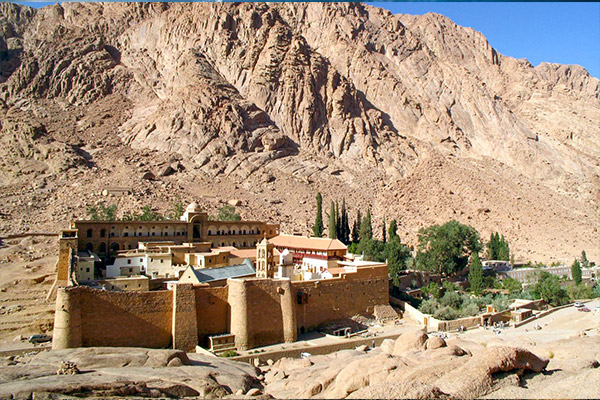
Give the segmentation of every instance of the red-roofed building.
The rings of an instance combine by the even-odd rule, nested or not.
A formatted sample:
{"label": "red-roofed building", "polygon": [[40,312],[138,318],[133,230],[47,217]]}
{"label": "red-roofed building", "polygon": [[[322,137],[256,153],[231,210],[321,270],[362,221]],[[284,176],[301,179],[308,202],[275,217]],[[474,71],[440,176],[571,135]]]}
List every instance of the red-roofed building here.
{"label": "red-roofed building", "polygon": [[293,255],[293,263],[304,270],[314,273],[321,273],[332,267],[337,267],[337,262],[343,259],[347,252],[347,246],[337,239],[308,237],[289,235],[279,235],[268,240],[275,248],[281,252],[287,250]]}

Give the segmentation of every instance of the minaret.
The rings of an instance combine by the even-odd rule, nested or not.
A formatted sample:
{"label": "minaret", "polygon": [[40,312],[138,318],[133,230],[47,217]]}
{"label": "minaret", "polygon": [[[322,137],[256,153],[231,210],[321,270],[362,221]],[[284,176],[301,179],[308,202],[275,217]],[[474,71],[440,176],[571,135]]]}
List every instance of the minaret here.
{"label": "minaret", "polygon": [[273,254],[274,245],[268,242],[265,232],[265,237],[257,246],[256,269],[256,276],[259,278],[273,278],[274,274],[275,266]]}

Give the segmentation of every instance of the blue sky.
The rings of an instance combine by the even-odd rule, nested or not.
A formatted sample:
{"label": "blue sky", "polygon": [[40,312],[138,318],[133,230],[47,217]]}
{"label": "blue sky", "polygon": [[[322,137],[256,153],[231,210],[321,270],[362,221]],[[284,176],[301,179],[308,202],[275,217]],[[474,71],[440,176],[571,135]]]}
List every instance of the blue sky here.
{"label": "blue sky", "polygon": [[[504,55],[519,58],[526,58],[534,65],[544,62],[567,64],[577,64],[586,68],[594,76],[600,79],[600,3],[550,3],[536,2],[528,3],[506,2],[427,2],[370,2],[370,4],[388,9],[394,13],[421,14],[435,12],[447,16],[459,25],[473,28],[483,33],[494,48]],[[40,3],[21,3],[37,7],[53,3]]]}

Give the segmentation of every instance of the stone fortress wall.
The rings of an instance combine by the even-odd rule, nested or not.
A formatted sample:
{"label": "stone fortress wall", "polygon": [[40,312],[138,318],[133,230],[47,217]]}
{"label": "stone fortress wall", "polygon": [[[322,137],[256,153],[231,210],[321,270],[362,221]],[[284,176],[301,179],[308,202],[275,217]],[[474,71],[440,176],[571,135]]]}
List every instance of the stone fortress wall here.
{"label": "stone fortress wall", "polygon": [[208,336],[228,332],[235,334],[237,348],[241,350],[277,343],[295,341],[299,332],[309,331],[326,322],[373,312],[373,306],[380,304],[389,304],[387,265],[373,267],[359,268],[358,272],[341,274],[340,278],[317,281],[292,282],[286,279],[229,279],[225,287],[210,287],[201,285],[179,284],[171,291],[129,292],[118,292],[106,291],[79,286],[59,288],[57,294],[53,348],[67,348],[85,346],[147,347],[156,348],[173,347],[192,352],[197,344],[207,346]]}

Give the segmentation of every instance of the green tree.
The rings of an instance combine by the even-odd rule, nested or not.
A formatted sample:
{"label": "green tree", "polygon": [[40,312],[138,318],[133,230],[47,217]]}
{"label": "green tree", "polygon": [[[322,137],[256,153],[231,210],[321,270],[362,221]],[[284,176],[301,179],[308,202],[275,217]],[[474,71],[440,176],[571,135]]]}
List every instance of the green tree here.
{"label": "green tree", "polygon": [[487,253],[486,255],[488,259],[495,260],[497,256],[498,250],[498,243],[499,245],[497,238],[496,233],[491,233],[490,235],[490,239],[486,245],[487,249]]}
{"label": "green tree", "polygon": [[568,303],[569,299],[568,295],[565,289],[561,287],[558,277],[551,274],[545,271],[541,271],[538,276],[538,279],[536,284],[532,286],[531,291],[536,299],[543,299],[550,304],[554,306],[562,305]]}
{"label": "green tree", "polygon": [[87,207],[87,212],[91,220],[113,221],[117,219],[116,215],[117,213],[117,205],[108,205],[108,206],[103,203],[99,203],[98,205],[92,205]]}
{"label": "green tree", "polygon": [[589,259],[588,261],[587,256],[585,250],[583,250],[581,256],[581,263],[584,268],[588,268],[589,266]]}
{"label": "green tree", "polygon": [[502,235],[498,244],[497,257],[498,260],[509,261],[510,257],[509,245],[503,235]]}
{"label": "green tree", "polygon": [[471,253],[477,253],[481,250],[481,246],[479,234],[473,227],[461,224],[456,221],[452,220],[441,226],[435,225],[420,230],[418,236],[418,251],[416,261],[417,268],[428,271],[441,274],[449,275],[453,274],[467,266],[468,260]]}
{"label": "green tree", "polygon": [[342,234],[340,239],[344,244],[348,245],[350,242],[350,231],[349,222],[345,199],[344,198],[342,203],[341,218],[341,230]]}
{"label": "green tree", "polygon": [[239,214],[235,213],[235,207],[230,205],[224,205],[224,206],[218,209],[218,211],[217,220],[222,221],[239,221],[241,220],[241,216]]}
{"label": "green tree", "polygon": [[320,192],[318,192],[316,198],[317,206],[317,210],[315,222],[313,226],[313,233],[314,237],[322,237],[323,231],[324,229],[322,215],[322,197]]}
{"label": "green tree", "polygon": [[142,207],[142,214],[140,215],[138,219],[142,221],[153,221],[164,220],[164,217],[160,214],[156,212],[153,211],[150,205],[147,205]]}
{"label": "green tree", "polygon": [[331,201],[330,211],[328,224],[329,238],[336,239],[337,237],[337,230],[336,211],[335,206],[333,201]]}
{"label": "green tree", "polygon": [[364,254],[365,260],[381,262],[385,261],[385,246],[383,242],[371,238],[359,241],[358,252]]}
{"label": "green tree", "polygon": [[185,206],[183,202],[179,199],[177,201],[173,202],[170,210],[168,214],[169,219],[174,220],[179,220],[185,211]]}
{"label": "green tree", "polygon": [[479,257],[477,253],[473,253],[469,267],[468,280],[470,284],[471,291],[477,295],[481,294],[483,287],[483,276],[482,265],[480,261]]}
{"label": "green tree", "polygon": [[426,286],[422,287],[421,290],[426,296],[429,296],[436,299],[440,299],[441,293],[439,285],[435,282],[431,282]]}
{"label": "green tree", "polygon": [[388,231],[389,240],[391,241],[392,240],[395,238],[399,238],[397,233],[398,225],[397,227],[397,222],[394,218],[390,223]]}
{"label": "green tree", "polygon": [[383,242],[385,243],[387,242],[386,229],[386,220],[384,216],[382,228],[382,232]]}
{"label": "green tree", "polygon": [[361,243],[364,240],[368,240],[373,238],[373,235],[371,219],[371,214],[370,209],[369,209],[366,214],[361,223],[359,234]]}
{"label": "green tree", "polygon": [[572,265],[571,268],[572,276],[573,280],[577,286],[578,285],[581,284],[582,280],[582,272],[580,264],[578,260],[575,260]]}
{"label": "green tree", "polygon": [[398,237],[395,237],[384,244],[384,258],[387,259],[389,275],[391,278],[394,285],[399,287],[399,281],[400,273],[407,268],[407,264],[412,257],[410,249],[405,245],[401,243]]}
{"label": "green tree", "polygon": [[521,292],[522,290],[522,283],[517,280],[513,278],[507,277],[502,280],[502,287],[507,290],[512,294]]}
{"label": "green tree", "polygon": [[356,219],[353,225],[352,232],[352,242],[358,244],[360,240],[360,231],[362,219],[360,210],[358,210]]}

